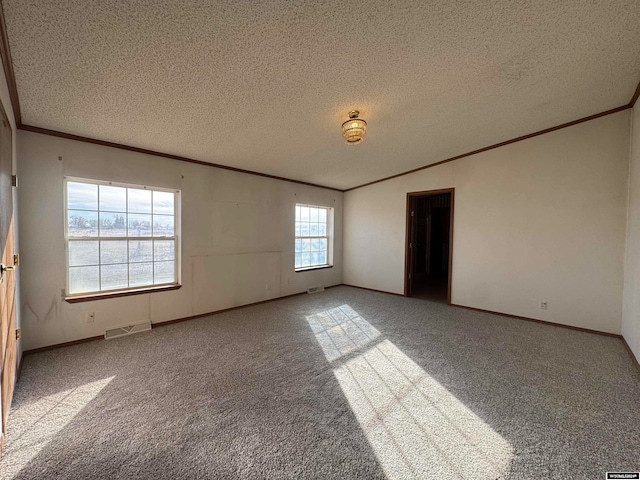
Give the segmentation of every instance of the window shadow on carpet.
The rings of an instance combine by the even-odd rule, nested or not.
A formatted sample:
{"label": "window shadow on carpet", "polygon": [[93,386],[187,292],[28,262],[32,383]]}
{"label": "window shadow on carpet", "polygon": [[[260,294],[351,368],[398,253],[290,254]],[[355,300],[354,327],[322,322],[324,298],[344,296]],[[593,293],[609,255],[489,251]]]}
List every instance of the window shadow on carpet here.
{"label": "window shadow on carpet", "polygon": [[389,479],[424,478],[500,478],[508,472],[513,453],[511,445],[429,375],[347,304],[306,317],[359,423]]}
{"label": "window shadow on carpet", "polygon": [[16,423],[11,425],[12,431],[11,441],[7,444],[2,465],[2,478],[13,478],[51,442],[56,440],[57,436],[115,377],[109,377],[40,398],[36,401],[14,406],[13,417],[19,419]]}
{"label": "window shadow on carpet", "polygon": [[291,315],[291,320],[282,320],[265,306],[187,322],[120,339],[86,344],[27,356],[12,409],[8,442],[0,470],[0,479],[62,478],[67,479],[99,479],[308,478],[350,478],[385,479],[384,473],[320,349],[313,350],[315,341],[308,333],[308,326]]}

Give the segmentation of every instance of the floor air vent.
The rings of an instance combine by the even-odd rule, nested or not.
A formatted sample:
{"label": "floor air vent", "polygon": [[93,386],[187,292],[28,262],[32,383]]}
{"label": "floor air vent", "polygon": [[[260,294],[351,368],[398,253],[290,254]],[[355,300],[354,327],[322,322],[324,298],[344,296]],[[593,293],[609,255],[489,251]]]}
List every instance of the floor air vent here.
{"label": "floor air vent", "polygon": [[151,330],[151,325],[150,321],[145,321],[147,322],[143,322],[120,327],[116,327],[109,329],[105,330],[105,339],[110,339],[123,336],[129,335],[140,332]]}
{"label": "floor air vent", "polygon": [[320,292],[325,290],[324,287],[320,286],[318,287],[313,287],[308,289],[307,293],[310,294]]}

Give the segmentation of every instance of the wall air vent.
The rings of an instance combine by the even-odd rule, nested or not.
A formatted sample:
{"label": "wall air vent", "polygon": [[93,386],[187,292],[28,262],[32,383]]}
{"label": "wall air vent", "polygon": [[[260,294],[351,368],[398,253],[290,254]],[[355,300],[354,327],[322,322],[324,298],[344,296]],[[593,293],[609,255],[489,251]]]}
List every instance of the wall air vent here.
{"label": "wall air vent", "polygon": [[145,331],[151,330],[151,323],[152,322],[148,321],[138,323],[125,326],[111,328],[106,330],[104,335],[106,339],[111,339],[115,338]]}
{"label": "wall air vent", "polygon": [[320,292],[325,290],[323,286],[319,286],[317,287],[313,287],[308,289],[307,292],[309,294]]}

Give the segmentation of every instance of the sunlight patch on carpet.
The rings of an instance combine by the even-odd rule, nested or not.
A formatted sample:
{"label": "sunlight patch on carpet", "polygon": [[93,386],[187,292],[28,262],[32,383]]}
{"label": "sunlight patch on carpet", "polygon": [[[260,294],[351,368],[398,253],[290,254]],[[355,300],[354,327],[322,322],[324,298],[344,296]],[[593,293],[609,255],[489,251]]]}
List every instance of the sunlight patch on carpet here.
{"label": "sunlight patch on carpet", "polygon": [[109,377],[97,381],[85,384],[75,388],[53,394],[39,399],[35,402],[22,405],[14,405],[12,418],[17,420],[10,424],[10,431],[4,451],[0,475],[1,479],[12,479],[51,442],[55,442],[57,436],[89,402],[93,400],[115,377]]}
{"label": "sunlight patch on carpet", "polygon": [[427,478],[450,478],[479,479],[500,478],[507,474],[514,452],[510,444],[393,344],[347,304],[306,318],[328,361],[334,365],[334,373],[354,413],[388,479]]}

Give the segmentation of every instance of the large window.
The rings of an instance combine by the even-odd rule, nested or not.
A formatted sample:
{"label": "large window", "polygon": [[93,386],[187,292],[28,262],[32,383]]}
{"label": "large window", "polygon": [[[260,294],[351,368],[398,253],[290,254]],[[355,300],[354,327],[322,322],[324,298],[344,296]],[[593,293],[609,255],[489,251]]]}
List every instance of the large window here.
{"label": "large window", "polygon": [[178,284],[179,276],[179,191],[164,189],[67,178],[65,182],[65,230],[67,257],[67,296],[134,290]]}
{"label": "large window", "polygon": [[295,269],[299,271],[312,268],[327,267],[332,264],[331,253],[332,224],[333,209],[319,206],[303,205],[298,204],[295,208]]}

